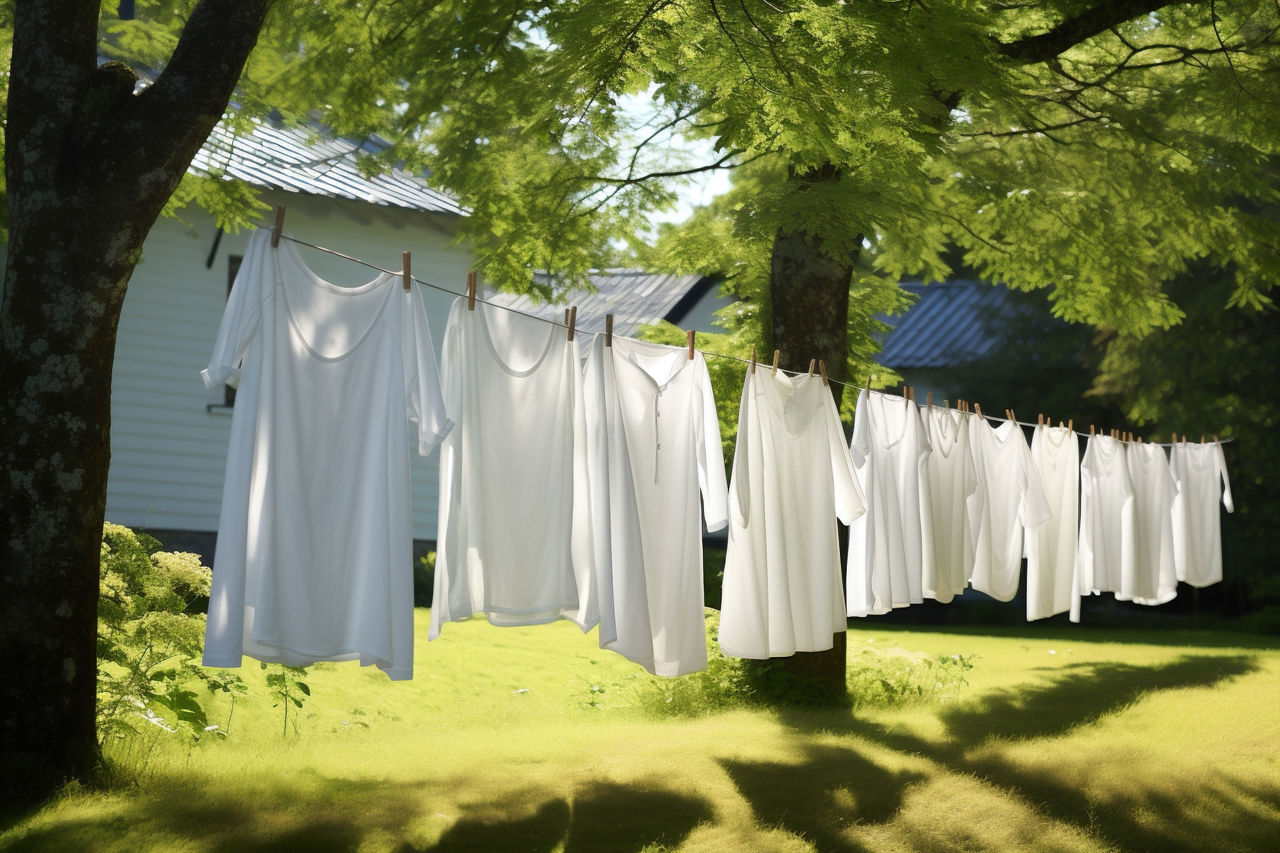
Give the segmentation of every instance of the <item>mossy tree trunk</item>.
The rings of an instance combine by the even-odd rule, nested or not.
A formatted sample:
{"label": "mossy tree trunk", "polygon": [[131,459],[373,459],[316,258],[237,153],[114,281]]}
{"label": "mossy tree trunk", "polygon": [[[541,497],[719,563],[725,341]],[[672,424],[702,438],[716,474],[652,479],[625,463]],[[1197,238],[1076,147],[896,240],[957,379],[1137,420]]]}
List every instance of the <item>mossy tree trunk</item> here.
{"label": "mossy tree trunk", "polygon": [[0,317],[0,470],[0,656],[6,672],[0,687],[0,792],[9,807],[39,801],[65,780],[90,778],[98,760],[95,726],[97,608],[100,548],[110,450],[110,395],[117,326],[127,285],[146,235],[204,140],[222,115],[263,22],[270,0],[204,0],[194,9],[167,68],[150,87],[135,94],[136,76],[121,64],[97,65],[99,3],[92,0],[26,0],[16,5],[5,149],[10,229]]}

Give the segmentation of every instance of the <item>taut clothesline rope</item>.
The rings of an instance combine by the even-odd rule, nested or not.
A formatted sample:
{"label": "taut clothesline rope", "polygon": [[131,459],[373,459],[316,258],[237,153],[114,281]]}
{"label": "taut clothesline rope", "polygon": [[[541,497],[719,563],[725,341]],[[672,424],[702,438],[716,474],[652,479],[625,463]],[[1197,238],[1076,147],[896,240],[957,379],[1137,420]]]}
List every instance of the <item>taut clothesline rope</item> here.
{"label": "taut clothesline rope", "polygon": [[[396,275],[402,274],[400,270],[389,270],[362,259],[282,233],[279,238],[336,256],[379,272]],[[567,324],[484,299],[477,295],[475,301],[485,305],[518,314],[567,330]],[[464,296],[468,294],[409,275],[410,281],[455,296]],[[704,356],[733,361],[749,366],[752,360],[739,356],[698,349]],[[1012,422],[1020,426],[1035,427],[1037,423],[1025,422],[984,413],[980,416],[991,421]],[[862,386],[829,378],[829,383],[859,390]],[[1166,447],[1174,446],[1175,442],[1145,442],[1152,445]],[[806,371],[789,371],[779,368],[782,372],[797,376],[806,375]],[[1220,444],[1236,441],[1233,436],[1214,440]],[[1076,435],[1088,437],[1089,433],[1073,430]]]}

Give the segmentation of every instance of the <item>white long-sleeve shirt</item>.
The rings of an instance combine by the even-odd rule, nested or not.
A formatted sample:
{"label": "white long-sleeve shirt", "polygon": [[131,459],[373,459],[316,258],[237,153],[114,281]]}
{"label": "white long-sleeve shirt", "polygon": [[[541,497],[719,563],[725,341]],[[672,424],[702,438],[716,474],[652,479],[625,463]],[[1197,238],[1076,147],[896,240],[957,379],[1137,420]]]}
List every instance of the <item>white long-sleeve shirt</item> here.
{"label": "white long-sleeve shirt", "polygon": [[1222,580],[1221,524],[1218,506],[1219,497],[1228,512],[1235,511],[1223,450],[1219,443],[1183,443],[1174,445],[1172,453],[1172,469],[1178,488],[1173,511],[1175,565],[1178,579],[1196,587],[1207,586]]}

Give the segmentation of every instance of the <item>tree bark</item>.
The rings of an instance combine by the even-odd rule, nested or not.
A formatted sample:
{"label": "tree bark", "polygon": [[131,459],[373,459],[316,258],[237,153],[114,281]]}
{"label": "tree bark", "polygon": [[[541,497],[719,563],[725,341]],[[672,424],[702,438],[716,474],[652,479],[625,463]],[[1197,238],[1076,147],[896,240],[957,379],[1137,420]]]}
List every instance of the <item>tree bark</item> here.
{"label": "tree bark", "polygon": [[[816,237],[803,231],[778,230],[772,250],[770,293],[773,347],[780,351],[779,368],[795,371],[807,371],[811,358],[824,360],[830,380],[845,381],[848,349],[848,303],[856,255],[834,259],[820,250]],[[806,700],[828,705],[847,702],[845,633],[837,633],[831,651],[798,654],[769,664],[785,668],[792,677],[782,683],[804,684]],[[811,184],[840,181],[840,171],[829,165],[804,175],[788,177],[796,192],[804,193]],[[839,408],[843,386],[832,383],[830,387]]]}
{"label": "tree bark", "polygon": [[135,75],[120,64],[97,65],[98,3],[93,0],[33,0],[17,4],[6,134],[6,173],[11,226],[0,316],[0,460],[0,655],[7,676],[0,684],[0,794],[9,808],[40,801],[67,779],[91,780],[99,758],[95,727],[99,558],[110,450],[110,396],[116,332],[128,280],[140,256],[143,240],[204,140],[224,111],[271,1],[203,0],[193,11],[168,67],[150,88],[134,95]]}

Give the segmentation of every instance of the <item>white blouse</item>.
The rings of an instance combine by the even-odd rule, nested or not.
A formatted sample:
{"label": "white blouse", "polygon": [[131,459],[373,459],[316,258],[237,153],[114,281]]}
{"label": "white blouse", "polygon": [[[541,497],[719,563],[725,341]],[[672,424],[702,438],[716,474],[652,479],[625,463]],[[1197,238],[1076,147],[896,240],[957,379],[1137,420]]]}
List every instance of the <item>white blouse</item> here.
{"label": "white blouse", "polygon": [[928,488],[934,557],[932,572],[924,567],[922,587],[923,596],[945,603],[964,591],[973,566],[974,554],[974,533],[981,519],[970,514],[971,504],[981,509],[981,501],[974,501],[981,486],[971,452],[970,429],[971,417],[959,411],[943,407],[921,407],[921,413],[931,450],[927,460]]}
{"label": "white blouse", "polygon": [[1116,598],[1146,605],[1161,605],[1176,597],[1177,578],[1174,557],[1173,526],[1173,505],[1177,488],[1164,449],[1158,445],[1130,442],[1126,448],[1126,459],[1134,492],[1134,531],[1135,545],[1133,574],[1123,580]]}
{"label": "white blouse", "polygon": [[452,425],[445,415],[431,339],[420,293],[402,289],[399,277],[386,273],[359,287],[338,287],[311,273],[289,240],[272,249],[269,231],[253,233],[227,304],[204,382],[213,391],[225,382],[239,388],[233,413],[204,652],[205,666],[239,667],[242,655],[292,665],[353,659],[382,668],[393,680],[412,678],[413,620],[410,445],[426,456]]}
{"label": "white blouse", "polygon": [[1052,514],[1046,523],[1026,532],[1027,579],[1026,606],[1028,622],[1070,611],[1073,595],[1079,516],[1080,455],[1077,437],[1073,430],[1041,424],[1035,428],[1031,444],[1031,454]]}
{"label": "white blouse", "polygon": [[803,375],[793,377],[761,367],[746,371],[730,489],[730,530],[724,578],[719,641],[726,656],[761,659],[829,649],[834,645],[834,634],[846,630],[836,518],[847,523],[865,512],[832,394],[819,378]]}
{"label": "white blouse", "polygon": [[616,651],[656,675],[676,676],[704,669],[707,663],[699,493],[708,532],[724,528],[728,522],[727,491],[719,424],[706,363],[699,351],[690,360],[687,349],[616,337],[606,346],[604,335],[597,335],[589,348],[585,369],[585,395],[601,646]]}
{"label": "white blouse", "polygon": [[1227,512],[1235,511],[1222,447],[1218,442],[1197,444],[1185,443],[1175,444],[1172,453],[1172,469],[1178,488],[1173,511],[1175,565],[1178,579],[1196,587],[1204,587],[1222,580],[1221,524],[1218,506],[1219,496]]}
{"label": "white blouse", "polygon": [[1078,623],[1080,616],[1080,595],[1122,591],[1125,577],[1133,578],[1135,557],[1134,523],[1135,519],[1134,492],[1123,443],[1108,436],[1092,435],[1088,440],[1081,464],[1081,496],[1076,581],[1070,619]]}
{"label": "white blouse", "polygon": [[492,624],[502,626],[541,624],[565,618],[587,631],[598,621],[594,594],[590,508],[582,379],[577,341],[569,341],[564,328],[535,318],[479,303],[470,311],[463,297],[453,303],[444,338],[442,368],[445,402],[457,425],[441,446],[438,545],[429,640],[439,637],[443,624],[483,612]]}

